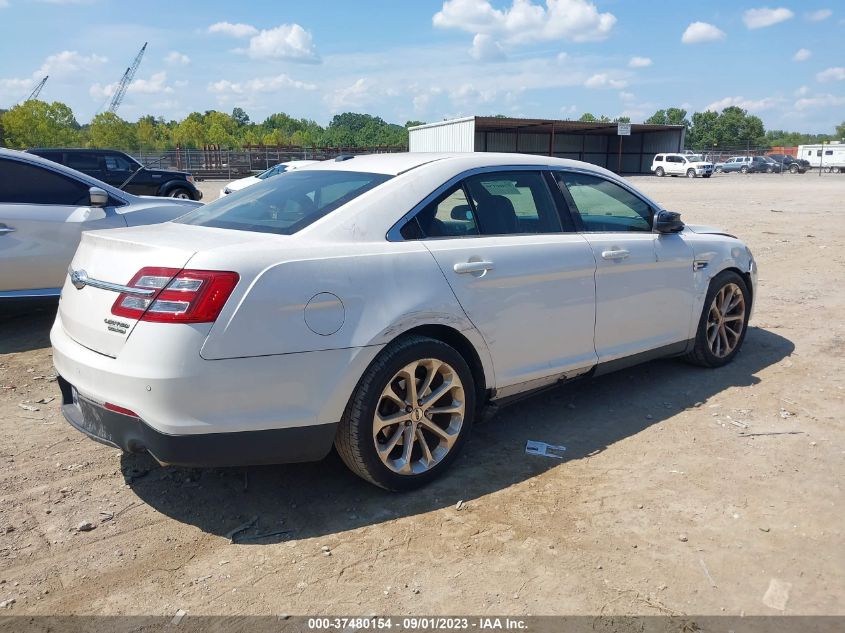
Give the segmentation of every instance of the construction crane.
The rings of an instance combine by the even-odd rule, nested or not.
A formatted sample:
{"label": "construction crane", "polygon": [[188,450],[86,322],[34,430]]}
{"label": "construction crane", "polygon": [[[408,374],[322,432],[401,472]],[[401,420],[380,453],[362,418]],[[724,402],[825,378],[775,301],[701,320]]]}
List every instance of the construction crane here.
{"label": "construction crane", "polygon": [[37,99],[45,85],[49,77],[49,74],[41,79],[27,99],[25,101],[33,100]]}
{"label": "construction crane", "polygon": [[131,65],[127,68],[120,81],[112,97],[110,104],[108,108],[108,112],[115,113],[124,99],[126,92],[134,77],[140,64],[148,43],[145,42],[136,56]]}

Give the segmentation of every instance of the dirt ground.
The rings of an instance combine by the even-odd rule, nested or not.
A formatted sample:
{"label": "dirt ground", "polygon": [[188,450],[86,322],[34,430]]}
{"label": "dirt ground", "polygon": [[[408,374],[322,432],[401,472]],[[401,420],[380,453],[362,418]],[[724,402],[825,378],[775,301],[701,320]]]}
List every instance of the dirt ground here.
{"label": "dirt ground", "polygon": [[[746,239],[760,264],[760,292],[744,349],[732,365],[713,372],[668,359],[558,389],[510,407],[476,429],[466,451],[446,477],[422,491],[405,495],[385,493],[350,475],[335,455],[318,464],[240,469],[190,470],[160,467],[146,457],[124,456],[77,433],[61,417],[48,337],[55,305],[7,312],[0,319],[0,600],[3,614],[201,614],[781,614],[845,614],[843,370],[845,344],[845,176],[727,175],[705,180],[633,177],[635,184],[689,222],[717,225]],[[526,439],[565,445],[565,459],[556,460],[524,454]],[[227,533],[246,522],[251,525],[232,543]],[[210,200],[222,183],[202,183]]]}

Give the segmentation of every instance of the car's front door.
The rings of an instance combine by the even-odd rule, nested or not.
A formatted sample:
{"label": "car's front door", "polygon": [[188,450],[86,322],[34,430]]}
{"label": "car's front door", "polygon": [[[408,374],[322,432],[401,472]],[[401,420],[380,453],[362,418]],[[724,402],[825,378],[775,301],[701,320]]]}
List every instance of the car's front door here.
{"label": "car's front door", "polygon": [[562,226],[554,192],[545,173],[538,169],[509,168],[469,176],[435,198],[418,213],[410,227],[433,255],[465,312],[484,338],[492,358],[497,389],[505,389],[570,373],[577,374],[593,366],[596,360],[593,342],[595,311],[594,281],[595,263],[590,246],[574,229],[568,216],[562,219],[571,226]]}
{"label": "car's front door", "polygon": [[646,201],[625,187],[602,176],[577,172],[559,171],[556,177],[572,208],[582,234],[590,243],[597,263],[595,343],[599,362],[605,362],[662,347],[689,339],[694,299],[693,270],[693,250],[681,234],[660,234],[652,231],[654,208]]}
{"label": "car's front door", "polygon": [[132,163],[121,154],[107,154],[103,157],[106,175],[105,181],[113,186],[120,188],[130,193],[138,195],[154,195],[156,191],[150,191],[151,187],[149,185],[143,186],[139,179],[140,173],[133,176],[134,172],[138,169],[139,165]]}
{"label": "car's front door", "polygon": [[48,294],[58,293],[67,273],[67,268],[78,245],[81,231],[126,226],[124,219],[111,208],[92,208],[89,203],[89,188],[87,184],[35,164],[0,157],[0,294],[25,294],[35,290]]}

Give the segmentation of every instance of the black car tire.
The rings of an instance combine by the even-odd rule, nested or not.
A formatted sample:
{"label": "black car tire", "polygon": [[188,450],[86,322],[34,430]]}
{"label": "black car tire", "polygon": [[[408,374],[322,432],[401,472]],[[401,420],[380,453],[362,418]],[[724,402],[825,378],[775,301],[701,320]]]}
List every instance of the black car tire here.
{"label": "black car tire", "polygon": [[688,169],[686,173],[686,176],[689,178],[694,178],[696,177],[696,173],[694,169]]}
{"label": "black car tire", "polygon": [[172,190],[168,193],[168,197],[180,199],[186,199],[193,200],[193,196],[191,192],[187,188],[181,187],[177,187]]}
{"label": "black car tire", "polygon": [[773,168],[770,166],[766,168],[766,173],[772,173],[774,172],[774,168]]}
{"label": "black car tire", "polygon": [[714,171],[716,172],[714,173],[723,173],[724,171],[725,170],[721,167],[716,167]]}
{"label": "black car tire", "polygon": [[659,177],[663,177],[665,174],[665,172],[663,168],[662,167],[658,167],[655,171],[655,175]]}
{"label": "black car tire", "polygon": [[795,164],[793,164],[789,166],[789,172],[793,174],[798,173],[799,169],[799,167]]}
{"label": "black car tire", "polygon": [[[687,362],[704,367],[713,368],[719,367],[731,362],[741,348],[747,331],[752,299],[749,289],[743,277],[735,271],[723,271],[711,280],[705,299],[697,329],[694,347],[684,358]],[[711,308],[717,295],[725,288],[731,286],[741,291],[743,302],[743,318],[740,332],[732,350],[726,356],[718,356],[712,351],[708,342],[708,327]]]}
{"label": "black car tire", "polygon": [[[472,373],[466,361],[457,350],[440,340],[415,335],[402,338],[388,345],[372,363],[362,376],[347,406],[337,430],[335,446],[340,457],[353,473],[374,484],[391,491],[405,491],[421,487],[436,478],[448,468],[461,451],[470,433],[476,408],[475,385]],[[463,396],[464,415],[454,443],[437,463],[420,473],[401,474],[389,468],[378,454],[376,446],[380,436],[374,430],[377,408],[383,405],[384,393],[406,366],[425,359],[431,359],[441,362],[458,377]],[[397,431],[403,426],[409,426],[410,422],[397,422]],[[418,445],[413,449],[418,458],[422,451]],[[428,417],[429,421],[440,425],[442,421]],[[394,450],[401,447],[394,441]],[[446,397],[452,392],[446,391],[442,397]],[[420,408],[424,408],[420,393]],[[392,395],[399,396],[394,387]],[[442,406],[442,399],[435,404]],[[418,429],[426,423],[419,423]],[[383,413],[379,415],[396,415]]]}
{"label": "black car tire", "polygon": [[746,174],[749,172],[749,168],[747,166],[743,166],[740,170],[741,173]]}

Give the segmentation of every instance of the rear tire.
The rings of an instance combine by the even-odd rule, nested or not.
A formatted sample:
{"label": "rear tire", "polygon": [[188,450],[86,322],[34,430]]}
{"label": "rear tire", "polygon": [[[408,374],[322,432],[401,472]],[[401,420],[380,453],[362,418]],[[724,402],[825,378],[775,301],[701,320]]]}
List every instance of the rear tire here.
{"label": "rear tire", "polygon": [[746,174],[749,172],[749,168],[746,166],[744,166],[740,168],[741,173]]}
{"label": "rear tire", "polygon": [[[355,474],[376,485],[391,491],[411,490],[429,483],[447,469],[461,451],[470,433],[475,412],[475,386],[473,376],[467,363],[457,350],[442,341],[422,336],[409,336],[389,344],[366,370],[348,404],[338,428],[335,445],[342,460]],[[410,389],[408,380],[411,376],[414,384]]]}
{"label": "rear tire", "polygon": [[723,173],[724,171],[725,170],[721,167],[716,167],[714,171],[716,172],[714,173]]}
{"label": "rear tire", "polygon": [[719,367],[731,362],[741,348],[746,334],[752,299],[745,281],[742,276],[733,271],[723,271],[711,281],[705,300],[698,326],[694,348],[684,357],[689,363],[711,368]]}
{"label": "rear tire", "polygon": [[665,174],[665,172],[663,168],[662,167],[658,167],[655,171],[655,175],[659,177],[663,177]]}

